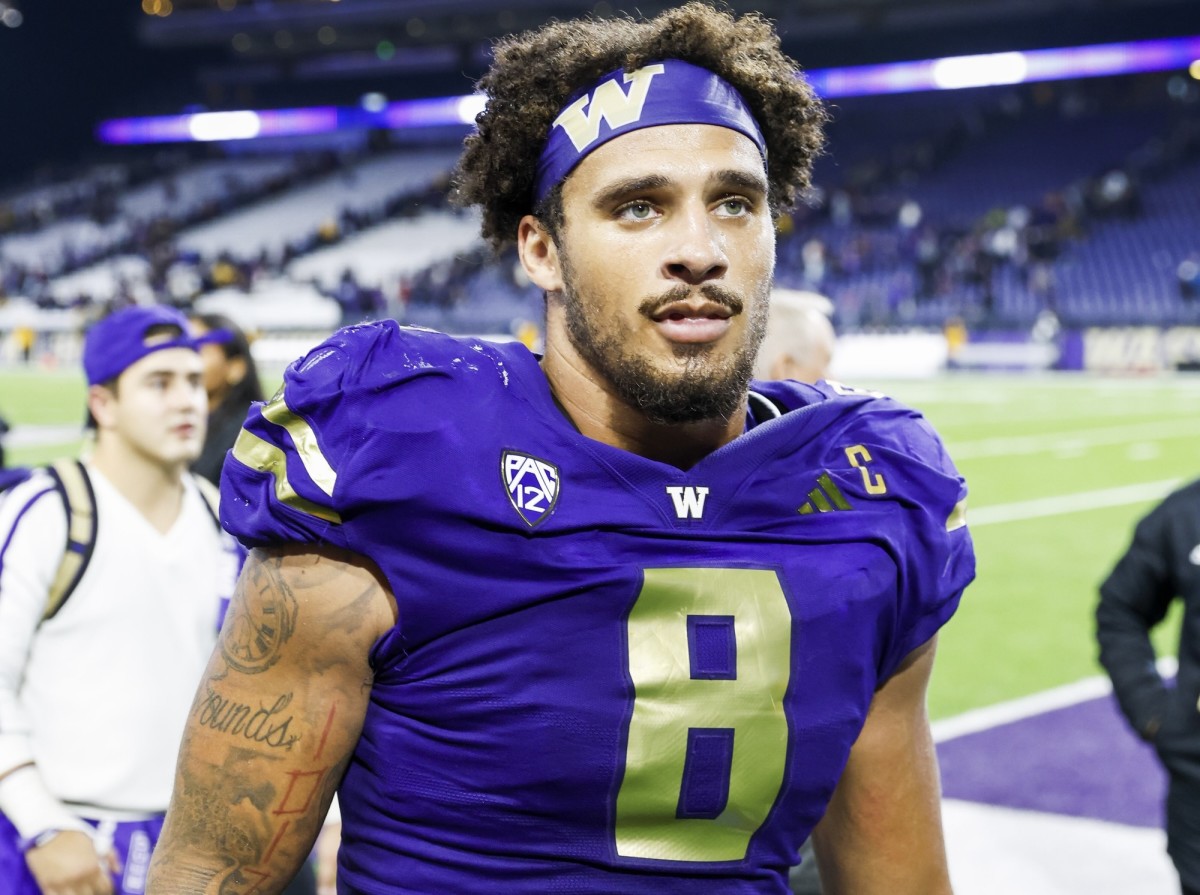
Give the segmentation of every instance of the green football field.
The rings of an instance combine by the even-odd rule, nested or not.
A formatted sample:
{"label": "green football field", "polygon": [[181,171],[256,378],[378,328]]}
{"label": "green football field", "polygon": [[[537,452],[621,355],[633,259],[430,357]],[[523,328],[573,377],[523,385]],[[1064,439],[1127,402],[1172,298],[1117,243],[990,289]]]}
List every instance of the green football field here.
{"label": "green football field", "polygon": [[[1097,586],[1128,542],[1134,523],[1168,490],[1200,474],[1196,442],[1200,432],[1200,378],[1105,379],[1066,375],[1053,377],[957,375],[931,380],[853,383],[879,389],[922,410],[941,433],[971,488],[968,516],[978,555],[978,578],[965,595],[961,609],[942,634],[930,702],[932,716],[942,718],[1098,674],[1092,616]],[[69,429],[83,418],[83,384],[78,374],[0,369],[0,411],[12,424],[61,428],[40,430],[38,444],[9,443],[10,463],[28,463],[78,449]],[[1174,654],[1179,618],[1174,617],[1157,632],[1160,654]]]}

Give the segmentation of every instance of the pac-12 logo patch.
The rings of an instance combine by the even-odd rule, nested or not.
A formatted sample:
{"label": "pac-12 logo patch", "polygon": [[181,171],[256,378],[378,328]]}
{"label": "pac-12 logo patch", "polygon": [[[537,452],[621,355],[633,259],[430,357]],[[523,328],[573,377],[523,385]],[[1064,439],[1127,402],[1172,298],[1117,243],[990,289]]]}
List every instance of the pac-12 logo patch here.
{"label": "pac-12 logo patch", "polygon": [[501,462],[502,478],[511,504],[530,527],[535,527],[543,521],[554,507],[558,498],[560,487],[559,470],[554,464],[521,452],[507,450],[502,453]]}

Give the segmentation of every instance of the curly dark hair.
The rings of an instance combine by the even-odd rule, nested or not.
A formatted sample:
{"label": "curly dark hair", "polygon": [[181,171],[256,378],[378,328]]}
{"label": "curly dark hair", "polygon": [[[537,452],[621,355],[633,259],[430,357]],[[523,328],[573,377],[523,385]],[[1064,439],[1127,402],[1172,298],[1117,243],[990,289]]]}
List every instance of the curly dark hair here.
{"label": "curly dark hair", "polygon": [[561,183],[534,209],[533,190],[537,161],[552,123],[572,94],[619,67],[629,72],[655,61],[678,58],[714,72],[736,87],[756,118],[767,145],[771,209],[777,212],[794,206],[798,190],[809,186],[812,164],[822,147],[826,110],[805,80],[797,76],[799,65],[780,50],[779,38],[770,22],[755,12],[739,17],[706,2],[690,2],[647,21],[624,17],[553,22],[535,31],[508,37],[496,44],[493,65],[476,86],[489,97],[486,108],[476,117],[477,130],[467,137],[454,177],[454,200],[461,206],[482,206],[482,234],[497,251],[514,241],[520,217],[535,212],[554,236],[561,226]]}

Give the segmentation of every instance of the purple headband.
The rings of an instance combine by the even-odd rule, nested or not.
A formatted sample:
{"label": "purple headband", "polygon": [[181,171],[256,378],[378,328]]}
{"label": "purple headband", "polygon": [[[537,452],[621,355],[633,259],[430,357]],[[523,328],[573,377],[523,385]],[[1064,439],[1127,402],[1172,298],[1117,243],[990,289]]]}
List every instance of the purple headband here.
{"label": "purple headband", "polygon": [[680,60],[674,59],[648,65],[629,73],[619,70],[605,75],[590,87],[575,94],[554,121],[538,161],[534,192],[535,205],[540,204],[553,188],[564,179],[583,158],[610,139],[641,128],[677,124],[712,124],[732,129],[752,139],[765,161],[767,154],[765,142],[755,119],[741,96],[732,85],[711,71]]}

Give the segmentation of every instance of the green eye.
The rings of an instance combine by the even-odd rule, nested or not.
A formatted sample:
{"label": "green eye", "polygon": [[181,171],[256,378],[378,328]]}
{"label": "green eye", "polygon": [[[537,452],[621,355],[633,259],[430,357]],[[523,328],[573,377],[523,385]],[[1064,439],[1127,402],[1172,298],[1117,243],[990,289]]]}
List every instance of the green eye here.
{"label": "green eye", "polygon": [[631,204],[625,209],[628,216],[638,220],[643,220],[648,218],[652,213],[652,209],[649,203],[641,202]]}

